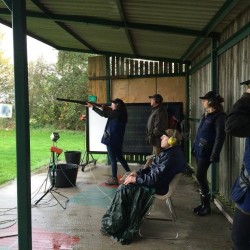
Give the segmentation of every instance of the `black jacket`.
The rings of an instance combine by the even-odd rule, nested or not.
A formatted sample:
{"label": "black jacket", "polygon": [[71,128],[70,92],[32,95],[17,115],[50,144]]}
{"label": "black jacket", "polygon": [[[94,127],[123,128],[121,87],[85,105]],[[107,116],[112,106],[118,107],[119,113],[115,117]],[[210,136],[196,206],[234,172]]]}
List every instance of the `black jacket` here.
{"label": "black jacket", "polygon": [[197,159],[201,159],[208,160],[212,162],[219,162],[220,158],[220,153],[224,143],[225,137],[225,122],[226,114],[223,112],[215,112],[207,114],[207,116],[203,115],[201,119],[193,146],[192,153]]}
{"label": "black jacket", "polygon": [[102,110],[94,106],[93,110],[101,116],[108,118],[103,136],[101,140],[102,143],[113,147],[122,147],[126,126],[127,121],[127,117],[123,110],[119,109],[111,110],[113,109],[107,108],[103,110]]}
{"label": "black jacket", "polygon": [[184,172],[186,167],[186,163],[184,154],[181,146],[177,145],[178,146],[171,147],[162,151],[154,160],[151,166],[145,169],[143,169],[137,172],[138,176],[136,178],[136,182],[138,184],[156,189],[156,193],[162,195],[167,193],[169,184],[175,175],[178,173]]}
{"label": "black jacket", "polygon": [[[243,161],[245,169],[244,176],[250,180],[250,93],[244,93],[240,99],[234,104],[232,109],[230,113],[228,114],[226,122],[225,129],[227,133],[233,136],[240,137],[246,137],[245,144],[245,149]],[[240,210],[250,214],[250,190],[248,184],[245,184],[245,181],[242,181],[242,175],[240,174],[237,179],[232,189],[231,195],[231,199],[236,202],[237,206]]]}

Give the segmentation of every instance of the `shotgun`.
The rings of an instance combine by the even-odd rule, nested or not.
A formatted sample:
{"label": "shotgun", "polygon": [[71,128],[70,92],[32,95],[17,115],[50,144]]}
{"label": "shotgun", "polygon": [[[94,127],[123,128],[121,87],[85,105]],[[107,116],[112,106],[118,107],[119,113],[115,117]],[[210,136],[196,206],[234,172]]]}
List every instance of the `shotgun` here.
{"label": "shotgun", "polygon": [[76,103],[84,105],[88,104],[87,103],[87,102],[92,104],[92,105],[101,107],[103,106],[107,106],[107,105],[95,103],[95,102],[82,101],[78,100],[66,99],[60,98],[56,98],[56,100],[60,101],[69,102]]}

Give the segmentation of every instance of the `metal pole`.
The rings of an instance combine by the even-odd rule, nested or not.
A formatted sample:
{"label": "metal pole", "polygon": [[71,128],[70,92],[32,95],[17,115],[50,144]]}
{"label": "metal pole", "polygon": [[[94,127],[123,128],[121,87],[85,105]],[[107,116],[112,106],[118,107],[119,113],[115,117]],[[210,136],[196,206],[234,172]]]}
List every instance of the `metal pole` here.
{"label": "metal pole", "polygon": [[[214,37],[214,35],[211,39],[211,49],[212,47],[211,54],[211,78],[212,90],[216,91],[218,90],[217,73],[218,75],[217,60],[217,37]],[[216,192],[217,190],[217,184],[218,168],[217,168],[215,163],[213,163],[211,167],[211,192],[212,194]]]}
{"label": "metal pole", "polygon": [[13,33],[14,55],[14,71],[15,93],[16,126],[16,141],[17,163],[17,191],[18,225],[18,245],[20,250],[31,250],[32,248],[31,212],[31,192],[30,159],[30,142],[29,119],[29,108],[28,85],[27,53],[26,32],[26,0],[14,0],[12,3],[12,23]]}

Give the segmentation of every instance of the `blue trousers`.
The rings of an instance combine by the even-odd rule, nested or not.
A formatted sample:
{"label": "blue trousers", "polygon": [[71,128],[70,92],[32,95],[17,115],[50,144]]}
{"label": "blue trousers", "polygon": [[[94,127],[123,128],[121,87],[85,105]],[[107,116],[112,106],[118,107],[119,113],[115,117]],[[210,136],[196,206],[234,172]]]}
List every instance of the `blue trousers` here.
{"label": "blue trousers", "polygon": [[128,172],[130,171],[130,169],[128,165],[127,162],[123,156],[122,153],[122,146],[113,146],[107,145],[108,156],[111,164],[112,173],[112,177],[117,177],[117,160],[119,161],[127,173]]}
{"label": "blue trousers", "polygon": [[209,187],[207,177],[207,172],[210,165],[211,164],[209,160],[201,159],[196,159],[197,164],[197,168],[196,177],[201,189],[202,193],[203,194],[205,195],[209,193]]}
{"label": "blue trousers", "polygon": [[233,248],[235,250],[249,250],[250,248],[250,215],[245,214],[238,209],[236,208],[233,221],[232,234]]}

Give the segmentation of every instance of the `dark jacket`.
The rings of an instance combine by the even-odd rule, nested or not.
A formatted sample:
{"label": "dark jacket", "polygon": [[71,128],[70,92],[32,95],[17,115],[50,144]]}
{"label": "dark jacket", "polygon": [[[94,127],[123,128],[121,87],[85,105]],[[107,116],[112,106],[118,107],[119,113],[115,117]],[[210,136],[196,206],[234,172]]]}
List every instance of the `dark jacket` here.
{"label": "dark jacket", "polygon": [[[245,149],[243,161],[244,167],[246,171],[244,175],[249,177],[248,178],[250,182],[250,123],[250,93],[244,93],[240,99],[234,104],[232,110],[228,115],[226,121],[225,129],[228,134],[233,136],[240,137],[246,137],[245,145]],[[239,176],[232,190],[232,199],[236,202],[238,207],[245,212],[250,213],[250,186],[245,185],[242,182],[241,177]]]}
{"label": "dark jacket", "polygon": [[213,112],[202,116],[197,132],[195,140],[193,146],[192,150],[192,154],[198,159],[202,159],[207,160],[213,162],[219,162],[220,158],[220,154],[225,138],[225,122],[226,114],[223,112]]}
{"label": "dark jacket", "polygon": [[148,119],[147,126],[147,142],[151,145],[156,146],[160,146],[160,138],[168,127],[168,114],[166,108],[161,104],[156,107],[153,107],[151,111],[151,113]]}
{"label": "dark jacket", "polygon": [[93,109],[95,112],[104,117],[108,118],[105,128],[103,136],[101,140],[102,143],[113,147],[122,147],[125,131],[126,127],[127,117],[123,110],[117,109],[113,110],[109,108],[105,108],[102,110],[94,106]]}
{"label": "dark jacket", "polygon": [[184,155],[180,145],[179,145],[163,150],[154,160],[151,166],[145,169],[142,169],[136,173],[139,175],[136,178],[136,183],[149,187],[156,189],[156,193],[162,195],[167,193],[169,184],[175,175],[178,173],[184,172],[186,167],[186,163]]}

